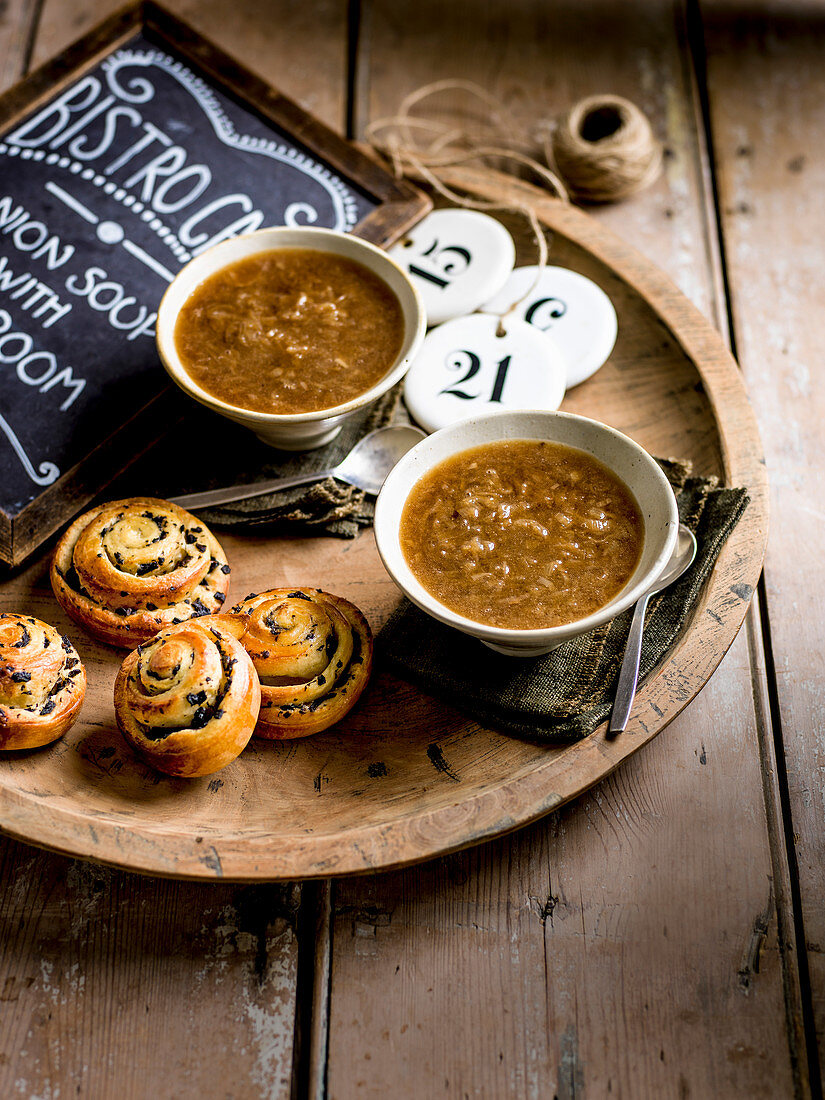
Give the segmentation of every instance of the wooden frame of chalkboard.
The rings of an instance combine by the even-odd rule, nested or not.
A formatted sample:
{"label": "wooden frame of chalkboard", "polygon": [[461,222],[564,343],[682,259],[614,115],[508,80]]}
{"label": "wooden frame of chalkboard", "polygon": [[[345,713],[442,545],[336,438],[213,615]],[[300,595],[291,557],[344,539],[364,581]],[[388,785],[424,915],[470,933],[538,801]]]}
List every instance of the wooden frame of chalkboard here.
{"label": "wooden frame of chalkboard", "polygon": [[[350,231],[378,245],[388,245],[429,210],[430,199],[405,181],[396,180],[382,167],[157,4],[143,1],[123,9],[0,97],[0,409],[0,455],[10,463],[0,477],[0,561],[16,566],[158,439],[178,416],[155,353],[150,311],[178,266],[218,239],[269,224],[325,224]],[[172,218],[191,196],[215,190],[218,164],[230,189],[175,226]],[[127,293],[127,281],[109,270],[113,250],[157,285]],[[177,96],[189,97],[181,115],[149,120],[141,112]],[[281,218],[259,196],[278,172]],[[230,199],[238,203],[234,223],[215,228],[216,214]],[[118,151],[117,133],[139,124],[140,139]],[[186,151],[187,138],[204,161],[204,146],[217,149],[218,160],[199,163]],[[32,210],[24,197],[48,191],[46,206]],[[166,81],[165,95],[155,97],[150,77]],[[126,381],[127,367],[139,348],[143,360]],[[56,438],[64,438],[63,461],[56,461]],[[63,218],[67,233],[56,232],[51,219]],[[85,403],[95,387],[108,398]],[[93,155],[106,146],[108,165]],[[32,416],[29,405],[36,396],[40,403]]]}

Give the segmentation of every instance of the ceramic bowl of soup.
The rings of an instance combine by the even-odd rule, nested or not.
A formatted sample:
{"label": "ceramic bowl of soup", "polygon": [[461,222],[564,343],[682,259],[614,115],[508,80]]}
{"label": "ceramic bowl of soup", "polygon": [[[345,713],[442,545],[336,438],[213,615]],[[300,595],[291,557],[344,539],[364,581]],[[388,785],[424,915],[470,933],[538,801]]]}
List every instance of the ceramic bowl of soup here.
{"label": "ceramic bowl of soup", "polygon": [[404,594],[432,617],[478,639],[503,654],[528,657],[547,653],[568,639],[592,630],[624,611],[652,587],[669,562],[677,542],[678,514],[674,493],[657,462],[629,437],[599,422],[569,413],[517,411],[500,413],[450,426],[421,441],[393,468],[378,497],[375,518],[376,543],[384,565]]}
{"label": "ceramic bowl of soup", "polygon": [[219,243],[190,261],[177,275],[162,298],[156,326],[158,351],[166,371],[184,392],[212,410],[254,431],[265,443],[284,449],[299,450],[322,446],[337,434],[345,420],[381,396],[403,377],[423,338],[427,320],[420,296],[404,271],[382,250],[354,236],[326,229],[277,227],[265,229]]}

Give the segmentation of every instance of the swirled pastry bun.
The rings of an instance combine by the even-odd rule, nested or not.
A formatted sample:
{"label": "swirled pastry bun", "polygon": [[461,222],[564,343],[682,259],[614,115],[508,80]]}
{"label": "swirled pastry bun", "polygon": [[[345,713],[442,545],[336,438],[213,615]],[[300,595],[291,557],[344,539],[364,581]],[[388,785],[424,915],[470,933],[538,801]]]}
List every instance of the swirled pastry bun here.
{"label": "swirled pastry bun", "polygon": [[75,722],[84,699],[86,687],[85,670],[73,645],[52,626],[32,617],[11,613],[0,613],[0,750],[24,750],[46,745],[60,738]]}
{"label": "swirled pastry bun", "polygon": [[241,753],[252,735],[258,716],[261,698],[258,678],[249,656],[238,640],[246,625],[240,616],[226,615],[199,618],[164,630],[125,657],[115,684],[114,701],[117,723],[126,740],[153,768],[170,775],[188,777],[208,775],[227,765]]}
{"label": "swirled pastry bun", "polygon": [[232,610],[248,617],[249,625],[241,640],[252,658],[261,682],[262,701],[256,736],[272,739],[301,738],[324,730],[341,720],[352,708],[365,688],[371,672],[373,643],[370,627],[360,610],[347,600],[312,588],[280,588],[257,594],[251,594]]}
{"label": "swirled pastry bun", "polygon": [[198,616],[219,613],[228,591],[230,569],[220,544],[202,522],[178,506],[160,499],[139,497],[113,502],[85,513],[70,526],[59,541],[52,560],[51,581],[56,598],[67,613],[92,634],[111,645],[133,648],[152,637],[160,630]]}

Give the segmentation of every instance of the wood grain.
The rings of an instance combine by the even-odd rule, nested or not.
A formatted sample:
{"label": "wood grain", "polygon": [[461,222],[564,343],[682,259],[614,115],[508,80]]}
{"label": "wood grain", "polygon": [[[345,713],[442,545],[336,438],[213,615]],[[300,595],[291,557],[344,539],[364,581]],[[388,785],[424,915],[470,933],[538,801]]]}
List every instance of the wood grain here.
{"label": "wood grain", "polygon": [[[0,920],[3,926],[0,965],[0,1095],[39,1096],[51,1100],[67,1095],[145,1098],[177,1094],[284,1100],[292,1094],[294,1022],[296,1015],[298,947],[296,917],[301,890],[289,885],[270,887],[192,886],[142,879],[37,851],[0,837]],[[304,103],[306,107],[340,130],[345,113],[346,28],[339,6],[327,0],[274,4],[236,0],[229,20],[223,3],[170,5],[221,45]],[[34,64],[45,61],[121,5],[116,0],[66,4],[45,0],[34,45]],[[3,87],[20,76],[35,6],[17,3],[6,5],[0,30]]]}
{"label": "wood grain", "polygon": [[232,1096],[236,1100],[265,1096],[285,1099],[290,1096],[295,995],[297,887],[279,886],[205,888],[147,880],[42,854],[6,841],[0,850],[0,933],[4,947],[0,959],[0,1095],[56,1098],[66,1094],[94,1097]]}
{"label": "wood grain", "polygon": [[[337,1099],[385,1094],[401,1074],[422,1093],[450,1096],[787,1096],[808,1093],[805,1072],[795,1073],[801,1042],[787,871],[781,846],[773,853],[766,828],[760,762],[762,677],[757,637],[741,635],[706,689],[659,738],[588,795],[541,823],[485,847],[414,870],[336,885],[329,1033],[328,1095]],[[653,191],[597,216],[658,261],[707,314],[724,321],[712,210],[707,203],[705,161],[695,117],[679,5],[538,3],[490,4],[417,5],[413,12],[382,1],[368,8],[368,71],[360,73],[361,121],[392,111],[403,93],[426,81],[454,75],[475,79],[515,105],[539,103],[551,112],[581,95],[609,90],[628,95],[649,111],[669,150],[665,177]],[[780,882],[779,913],[769,883]]]}
{"label": "wood grain", "polygon": [[[306,3],[293,0],[235,0],[228,19],[226,0],[167,0],[163,7],[191,24],[206,37],[213,40],[267,82],[287,92],[308,111],[339,132],[343,132],[346,118],[346,69],[347,49],[346,24],[340,4],[332,0],[312,0]],[[33,65],[38,65],[61,52],[66,46],[123,6],[123,0],[45,0],[32,59]]]}
{"label": "wood grain", "polygon": [[822,812],[825,735],[821,718],[825,701],[825,622],[821,556],[821,472],[825,464],[825,391],[817,368],[821,352],[822,206],[820,199],[825,181],[825,155],[821,140],[825,114],[821,60],[825,46],[825,16],[820,5],[715,3],[704,5],[707,47],[708,87],[734,330],[738,352],[762,427],[772,479],[772,502],[776,517],[765,569],[765,591],[772,643],[776,693],[774,701],[785,762],[820,1061],[825,1061],[825,828]]}
{"label": "wood grain", "polygon": [[[528,184],[518,184],[517,193],[532,198],[537,216],[553,229],[558,260],[595,278],[612,296],[624,321],[611,362],[572,394],[563,407],[611,422],[655,453],[679,455],[748,489],[751,502],[727,543],[681,643],[638,694],[629,736],[607,740],[602,729],[572,746],[548,746],[515,740],[479,726],[386,674],[377,676],[356,709],[335,728],[298,744],[254,742],[226,771],[219,790],[206,780],[160,782],[125,749],[112,723],[111,685],[121,659],[108,647],[79,636],[54,605],[42,557],[3,588],[6,599],[69,633],[89,668],[89,687],[82,718],[63,741],[37,756],[0,761],[0,805],[5,829],[22,839],[133,869],[179,877],[275,878],[320,876],[395,866],[477,842],[540,816],[595,783],[664,727],[699,690],[735,637],[759,574],[766,527],[764,467],[753,420],[737,370],[714,331],[662,275],[582,212],[541,196]],[[370,531],[344,549],[336,540],[227,535],[223,543],[234,576],[229,598],[284,585],[322,587],[357,603],[377,630],[400,597],[379,561]],[[507,200],[515,186],[496,177],[455,170],[450,179],[498,201]],[[428,748],[436,739],[460,780],[456,786],[434,767]],[[379,759],[387,768],[379,782],[369,782],[369,765]],[[530,234],[513,224],[522,256]]]}

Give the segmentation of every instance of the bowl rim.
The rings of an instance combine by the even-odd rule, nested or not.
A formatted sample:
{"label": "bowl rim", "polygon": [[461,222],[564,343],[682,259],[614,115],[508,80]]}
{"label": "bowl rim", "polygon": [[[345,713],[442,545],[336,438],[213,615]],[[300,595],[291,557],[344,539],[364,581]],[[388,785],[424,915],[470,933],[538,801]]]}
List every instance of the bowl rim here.
{"label": "bowl rim", "polygon": [[[156,325],[156,345],[163,367],[174,382],[189,396],[217,412],[261,427],[309,423],[341,416],[363,407],[380,397],[403,377],[419,348],[427,327],[426,311],[419,291],[402,267],[383,249],[353,234],[323,227],[305,226],[268,226],[219,242],[191,259],[180,269],[164,292],[158,307]],[[221,250],[230,253],[238,246],[255,239],[278,237],[284,235],[307,236],[307,243],[304,247],[312,248],[312,239],[353,242],[354,251],[378,260],[378,265],[365,264],[375,274],[382,277],[375,267],[383,264],[395,270],[411,293],[414,309],[408,342],[407,336],[406,313],[398,295],[405,321],[402,349],[390,370],[370,389],[342,404],[302,413],[267,413],[228,403],[204,390],[186,371],[177,353],[173,336],[180,309],[173,311],[168,302],[173,289],[192,276],[192,270],[207,257]],[[281,246],[261,243],[261,247],[244,253],[243,258],[281,247],[303,247],[297,243]],[[188,299],[194,291],[209,275],[195,282],[183,301]],[[218,266],[210,275],[235,261],[229,256],[225,263]],[[410,348],[403,354],[403,346],[407,341]]]}
{"label": "bowl rim", "polygon": [[[438,621],[485,641],[512,645],[521,641],[525,650],[538,643],[560,641],[585,633],[613,619],[635,603],[653,586],[668,564],[675,548],[679,523],[678,509],[673,489],[658,463],[640,444],[622,432],[596,419],[569,412],[525,409],[501,411],[454,424],[431,434],[404,455],[389,474],[376,501],[374,525],[376,548],[387,572],[409,600]],[[460,437],[463,431],[482,423],[493,421],[518,421],[527,416],[551,421],[562,420],[583,422],[615,438],[639,457],[660,488],[666,490],[669,514],[666,534],[658,554],[649,568],[632,587],[626,585],[613,600],[588,616],[555,626],[524,629],[500,627],[478,622],[453,611],[426,590],[421,582],[417,582],[426,599],[410,591],[387,560],[384,538],[394,539],[403,557],[397,527],[386,537],[386,502],[392,492],[393,485],[414,460],[415,453],[421,454],[436,436],[442,437],[449,433]],[[503,439],[541,439],[532,433],[519,436],[504,436],[481,442],[465,441],[437,460],[426,463],[405,493],[401,512],[414,485],[437,464],[465,450]],[[608,461],[585,448],[566,443],[564,445],[590,453],[626,484]]]}

